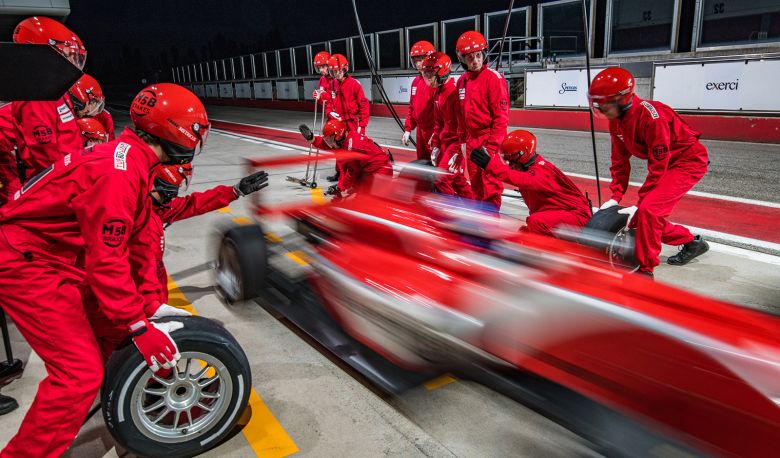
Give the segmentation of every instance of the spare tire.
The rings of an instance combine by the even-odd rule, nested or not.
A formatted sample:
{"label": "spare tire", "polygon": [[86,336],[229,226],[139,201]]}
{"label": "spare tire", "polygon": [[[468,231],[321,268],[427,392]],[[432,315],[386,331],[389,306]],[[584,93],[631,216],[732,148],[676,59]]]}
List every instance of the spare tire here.
{"label": "spare tire", "polygon": [[264,232],[259,224],[249,224],[231,227],[224,232],[219,244],[214,270],[215,274],[215,287],[221,298],[229,304],[250,300],[260,295],[266,283],[267,269],[267,245]]}
{"label": "spare tire", "polygon": [[119,445],[140,456],[174,458],[195,456],[215,447],[230,434],[247,405],[252,383],[251,370],[245,354],[235,338],[217,322],[201,317],[194,316],[162,319],[158,321],[182,321],[185,327],[172,333],[181,355],[177,367],[166,375],[152,373],[140,353],[129,339],[114,352],[107,363],[101,394],[103,416],[108,429]]}
{"label": "spare tire", "polygon": [[635,248],[634,231],[627,229],[628,215],[617,212],[625,207],[616,205],[606,209],[597,211],[588,221],[581,232],[580,239],[580,244],[591,246],[603,250],[611,266],[634,270],[638,267],[635,257]]}

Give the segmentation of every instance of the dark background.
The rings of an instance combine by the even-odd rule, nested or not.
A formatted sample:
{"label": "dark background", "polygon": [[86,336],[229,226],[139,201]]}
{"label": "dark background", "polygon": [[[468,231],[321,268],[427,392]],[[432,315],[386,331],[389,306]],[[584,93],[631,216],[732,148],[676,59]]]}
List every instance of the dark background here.
{"label": "dark background", "polygon": [[[150,81],[169,79],[169,67],[207,60],[282,48],[355,35],[357,31],[351,0],[231,0],[227,1],[141,0],[121,2],[101,0],[70,0],[71,14],[65,23],[85,41],[88,55],[85,71],[98,79],[103,86],[134,84],[140,85],[142,77]],[[506,0],[463,1],[449,0],[357,0],[357,6],[365,33],[506,9],[510,2]],[[538,2],[515,1],[515,8]]]}

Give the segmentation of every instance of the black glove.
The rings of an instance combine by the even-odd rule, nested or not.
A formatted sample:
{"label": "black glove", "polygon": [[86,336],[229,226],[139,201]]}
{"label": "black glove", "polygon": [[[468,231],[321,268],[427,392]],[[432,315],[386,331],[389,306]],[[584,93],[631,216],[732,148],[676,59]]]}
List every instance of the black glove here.
{"label": "black glove", "polygon": [[490,161],[491,157],[485,150],[484,148],[475,148],[471,153],[470,160],[474,163],[480,168],[485,169]]}
{"label": "black glove", "polygon": [[325,195],[328,195],[341,196],[341,192],[337,184],[333,184],[335,185],[332,185],[326,190]]}
{"label": "black glove", "polygon": [[264,171],[260,171],[243,178],[234,186],[234,190],[237,196],[242,197],[260,190],[268,185],[268,174]]}
{"label": "black glove", "polygon": [[314,139],[314,135],[309,127],[304,124],[300,124],[302,125],[299,125],[299,130],[304,138],[308,141],[312,141]]}

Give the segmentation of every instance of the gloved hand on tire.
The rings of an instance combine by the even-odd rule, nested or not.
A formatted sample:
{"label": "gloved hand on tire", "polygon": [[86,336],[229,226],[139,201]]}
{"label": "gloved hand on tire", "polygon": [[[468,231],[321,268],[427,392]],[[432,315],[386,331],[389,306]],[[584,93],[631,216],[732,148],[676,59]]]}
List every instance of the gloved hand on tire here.
{"label": "gloved hand on tire", "polygon": [[152,323],[148,319],[144,318],[128,326],[133,341],[149,367],[155,373],[161,369],[172,369],[181,357],[176,344],[169,334],[184,327],[183,323],[172,321],[164,323]]}
{"label": "gloved hand on tire", "polygon": [[268,174],[264,171],[259,171],[241,179],[234,187],[234,191],[238,197],[242,197],[258,191],[268,186]]}

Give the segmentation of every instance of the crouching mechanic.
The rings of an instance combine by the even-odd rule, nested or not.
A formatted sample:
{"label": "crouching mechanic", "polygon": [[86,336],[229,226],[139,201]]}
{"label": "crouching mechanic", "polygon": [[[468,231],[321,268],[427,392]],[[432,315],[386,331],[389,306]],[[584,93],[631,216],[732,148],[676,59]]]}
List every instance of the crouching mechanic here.
{"label": "crouching mechanic", "polygon": [[677,203],[706,173],[709,163],[707,150],[699,141],[700,133],[694,130],[671,108],[660,102],[643,100],[634,94],[635,84],[633,76],[625,69],[613,67],[601,71],[593,80],[589,93],[591,108],[608,119],[612,145],[611,189],[612,197],[599,208],[604,209],[618,204],[627,190],[631,168],[630,157],[634,156],[647,161],[648,175],[638,191],[638,204],[619,211],[629,214],[629,225],[636,228],[636,242],[635,255],[639,264],[639,273],[652,276],[654,268],[658,265],[662,243],[682,246],[679,253],[667,259],[669,265],[684,265],[710,248],[700,235],[695,236],[684,226],[672,224],[667,220]]}
{"label": "crouching mechanic", "polygon": [[[153,206],[148,196],[150,170],[158,163],[189,163],[203,147],[209,128],[207,113],[196,95],[176,84],[161,83],[144,88],[133,100],[130,111],[133,129],[126,129],[115,141],[67,154],[24,185],[15,199],[0,209],[0,305],[11,317],[32,348],[46,364],[47,376],[40,384],[35,399],[17,433],[2,452],[3,457],[59,456],[67,449],[78,432],[103,380],[102,340],[130,336],[152,371],[172,368],[180,356],[169,333],[181,327],[181,323],[151,323],[144,312],[145,304],[134,283],[128,256],[129,251],[152,252],[160,246],[140,246],[143,240],[133,236],[149,221]],[[82,285],[87,285],[97,301],[94,308],[84,304],[80,291]]]}
{"label": "crouching mechanic", "polygon": [[470,160],[486,173],[502,181],[516,186],[529,210],[529,215],[526,220],[526,225],[520,231],[555,236],[554,229],[560,226],[566,226],[581,229],[591,216],[591,209],[588,200],[572,181],[554,165],[536,152],[536,138],[532,133],[525,130],[515,130],[507,135],[501,146],[501,153],[507,165],[496,155],[491,156],[483,149],[474,149],[470,156]]}
{"label": "crouching mechanic", "polygon": [[342,120],[330,119],[323,127],[322,136],[315,136],[306,125],[300,125],[299,129],[304,138],[317,148],[328,150],[336,150],[341,149],[348,152],[362,153],[362,157],[357,159],[351,157],[347,159],[340,159],[338,154],[336,155],[337,167],[341,172],[338,183],[328,189],[327,194],[336,196],[338,201],[344,193],[355,193],[370,190],[374,175],[385,175],[392,176],[392,165],[387,152],[367,136],[347,129],[347,125]]}
{"label": "crouching mechanic", "polygon": [[171,165],[159,164],[153,171],[153,186],[150,196],[154,206],[149,222],[138,236],[146,239],[143,245],[153,245],[158,247],[151,256],[148,252],[130,252],[130,258],[135,272],[142,272],[151,266],[156,283],[146,282],[141,278],[135,279],[140,293],[146,298],[146,316],[158,317],[176,315],[190,315],[185,311],[168,305],[168,277],[163,258],[165,247],[165,228],[174,222],[204,214],[226,206],[238,198],[257,192],[268,185],[268,174],[264,171],[259,171],[243,178],[233,186],[220,185],[203,192],[196,192],[182,197],[178,197],[179,189],[188,187],[192,174],[192,164]]}

